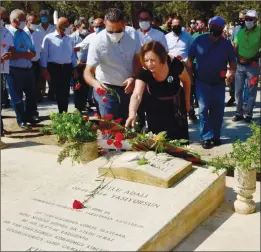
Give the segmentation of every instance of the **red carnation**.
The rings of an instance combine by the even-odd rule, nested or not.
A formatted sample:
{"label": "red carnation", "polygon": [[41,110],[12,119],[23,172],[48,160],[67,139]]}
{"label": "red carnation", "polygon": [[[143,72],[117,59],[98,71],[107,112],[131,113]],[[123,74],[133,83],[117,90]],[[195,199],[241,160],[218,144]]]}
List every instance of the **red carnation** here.
{"label": "red carnation", "polygon": [[113,114],[108,114],[104,116],[103,115],[102,119],[107,120],[112,120],[113,118]]}
{"label": "red carnation", "polygon": [[221,78],[225,78],[226,76],[227,71],[226,73],[226,71],[222,70],[220,73]]}
{"label": "red carnation", "polygon": [[115,140],[120,141],[124,140],[124,136],[121,132],[117,132],[116,134],[115,132]]}
{"label": "red carnation", "polygon": [[77,200],[74,200],[73,205],[73,209],[82,209],[84,207],[83,203]]}
{"label": "red carnation", "polygon": [[178,55],[176,58],[181,61],[183,58],[182,56]]}
{"label": "red carnation", "polygon": [[106,103],[108,100],[105,96],[103,97],[102,98],[102,102]]}
{"label": "red carnation", "polygon": [[114,122],[119,124],[124,120],[121,118],[117,118],[119,119],[114,120]]}
{"label": "red carnation", "polygon": [[250,85],[253,86],[256,84],[257,84],[258,79],[257,75],[256,77],[253,77],[250,81]]}
{"label": "red carnation", "polygon": [[101,131],[102,135],[106,135],[106,131],[102,129]]}
{"label": "red carnation", "polygon": [[122,143],[119,141],[117,140],[113,142],[114,146],[117,148],[121,148],[122,147]]}
{"label": "red carnation", "polygon": [[75,89],[75,91],[80,89],[81,88],[81,84],[79,83],[78,82],[75,86],[74,91]]}
{"label": "red carnation", "polygon": [[254,60],[251,64],[254,68],[258,68],[259,66],[259,64],[255,61]]}
{"label": "red carnation", "polygon": [[83,120],[88,121],[89,119],[89,117],[87,116],[83,116]]}
{"label": "red carnation", "polygon": [[7,44],[3,43],[2,46],[4,48],[5,48]]}
{"label": "red carnation", "polygon": [[114,142],[113,141],[112,139],[108,139],[107,142],[108,145],[110,145]]}
{"label": "red carnation", "polygon": [[98,95],[102,96],[106,94],[108,92],[105,90],[100,88],[96,88],[98,89],[96,90],[98,94]]}

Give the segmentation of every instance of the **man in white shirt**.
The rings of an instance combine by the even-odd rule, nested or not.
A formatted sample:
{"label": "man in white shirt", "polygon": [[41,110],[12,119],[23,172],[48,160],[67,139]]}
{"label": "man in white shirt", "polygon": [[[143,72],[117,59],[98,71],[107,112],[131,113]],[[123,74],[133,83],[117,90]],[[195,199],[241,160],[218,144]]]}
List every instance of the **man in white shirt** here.
{"label": "man in white shirt", "polygon": [[141,46],[142,46],[147,42],[152,41],[152,40],[160,42],[165,48],[168,53],[168,48],[166,39],[164,33],[160,31],[153,28],[152,29],[151,22],[153,18],[152,14],[149,10],[145,9],[141,9],[138,14],[139,24],[140,29],[138,29],[138,33],[140,40]]}
{"label": "man in white shirt", "polygon": [[[37,29],[43,32],[44,36],[51,33],[55,31],[56,27],[57,19],[58,21],[58,16],[57,11],[55,11],[54,16],[54,21],[55,25],[51,25],[53,24],[49,23],[50,17],[49,11],[44,9],[40,11],[40,25],[37,26]],[[52,81],[48,81],[49,90],[48,91],[48,99],[52,101],[55,101],[55,95],[54,88],[51,82]],[[46,87],[46,81],[41,72],[40,77],[40,84],[42,91],[42,95],[46,94],[45,93]]]}
{"label": "man in white shirt", "polygon": [[165,35],[168,47],[169,54],[170,56],[179,58],[181,61],[186,62],[187,60],[189,50],[193,41],[193,39],[191,35],[185,31],[182,31],[182,21],[181,17],[177,16],[172,19],[172,32],[169,33]]}
{"label": "man in white shirt", "polygon": [[[140,68],[140,63],[138,55],[140,51],[140,45],[139,41],[135,41],[125,30],[124,18],[120,10],[115,8],[110,8],[105,15],[105,25],[106,29],[97,34],[94,41],[90,45],[88,55],[86,68],[84,73],[84,77],[87,83],[94,88],[94,97],[98,104],[99,111],[102,117],[108,114],[113,114],[115,119],[121,117],[124,123],[127,118],[130,98],[130,94],[133,90],[135,82],[135,77]],[[105,93],[100,96],[101,92]]]}
{"label": "man in white shirt", "polygon": [[40,13],[40,20],[41,22],[39,26],[38,24],[38,29],[43,32],[44,32],[44,35],[46,35],[55,31],[55,25],[50,24],[49,21],[50,17],[49,12],[48,10],[41,10]]}
{"label": "man in white shirt", "polygon": [[35,57],[32,58],[32,61],[35,78],[35,82],[36,88],[35,86],[36,95],[36,99],[38,102],[42,101],[43,97],[42,96],[42,92],[44,92],[44,88],[41,86],[40,77],[40,58],[41,46],[44,36],[45,36],[43,32],[37,29],[37,24],[36,26],[37,18],[36,14],[32,13],[26,16],[26,25],[24,29],[25,32],[30,36],[35,47],[36,53]]}
{"label": "man in white shirt", "polygon": [[[176,57],[181,61],[185,63],[187,62],[188,54],[189,51],[192,43],[193,43],[193,39],[191,35],[185,31],[182,31],[182,18],[179,16],[175,16],[172,20],[172,32],[171,32],[166,35],[165,36],[167,41],[169,53],[170,57]],[[197,121],[197,116],[196,118],[194,107],[192,102],[190,111],[189,112],[189,117],[190,121],[195,122]]]}

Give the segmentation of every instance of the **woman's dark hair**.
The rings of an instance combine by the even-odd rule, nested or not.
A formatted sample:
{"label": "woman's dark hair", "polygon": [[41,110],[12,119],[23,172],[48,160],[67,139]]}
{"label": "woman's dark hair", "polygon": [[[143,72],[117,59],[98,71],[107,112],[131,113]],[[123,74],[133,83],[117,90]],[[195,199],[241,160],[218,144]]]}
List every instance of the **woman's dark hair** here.
{"label": "woman's dark hair", "polygon": [[165,48],[160,42],[156,41],[152,41],[145,43],[142,47],[140,53],[140,61],[143,66],[144,66],[144,57],[147,52],[151,51],[156,54],[159,58],[161,63],[164,64],[167,60],[168,55]]}

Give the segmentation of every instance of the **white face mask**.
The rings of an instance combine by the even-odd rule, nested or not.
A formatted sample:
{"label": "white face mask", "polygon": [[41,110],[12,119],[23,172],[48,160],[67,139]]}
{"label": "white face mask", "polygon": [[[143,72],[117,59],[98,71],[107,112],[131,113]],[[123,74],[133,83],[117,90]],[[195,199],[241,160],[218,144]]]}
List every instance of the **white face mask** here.
{"label": "white face mask", "polygon": [[37,30],[37,26],[34,24],[30,24],[30,29],[34,31]]}
{"label": "white face mask", "polygon": [[64,32],[67,36],[68,35],[72,32],[71,31],[70,27],[67,27]]}
{"label": "white face mask", "polygon": [[118,33],[113,33],[111,34],[107,32],[107,34],[112,42],[114,43],[118,43],[124,35],[124,32]]}
{"label": "white face mask", "polygon": [[150,21],[141,21],[140,20],[139,25],[142,30],[148,30],[150,27]]}
{"label": "white face mask", "polygon": [[1,18],[0,20],[0,26],[1,28],[4,27],[4,22]]}
{"label": "white face mask", "polygon": [[87,36],[88,34],[88,30],[86,29],[82,29],[84,30],[81,30],[80,34],[83,36]]}
{"label": "white face mask", "polygon": [[20,29],[24,29],[24,28],[26,24],[26,23],[27,22],[24,21],[20,22],[18,29],[19,28]]}
{"label": "white face mask", "polygon": [[254,25],[254,21],[245,21],[245,25],[247,29],[251,29]]}

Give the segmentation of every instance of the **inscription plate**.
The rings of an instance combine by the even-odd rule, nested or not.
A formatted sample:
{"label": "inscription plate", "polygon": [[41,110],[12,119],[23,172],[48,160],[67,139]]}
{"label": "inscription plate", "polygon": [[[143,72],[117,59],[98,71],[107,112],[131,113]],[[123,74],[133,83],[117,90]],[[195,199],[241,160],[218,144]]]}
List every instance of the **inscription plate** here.
{"label": "inscription plate", "polygon": [[[56,163],[56,156],[16,148],[16,156],[12,155],[2,159],[3,172],[7,172],[2,178],[1,251],[140,251],[167,251],[173,248],[202,221],[218,207],[224,199],[225,185],[225,173],[218,176],[207,169],[194,168],[192,173],[169,189],[110,178],[106,178],[104,182],[105,187],[86,203],[86,209],[72,210],[72,202],[76,199],[82,201],[89,192],[96,188],[100,182],[95,180],[100,166],[104,165],[104,159],[98,159],[83,166],[78,165],[71,167],[70,161],[61,166]],[[29,158],[30,155],[45,161],[45,164],[33,165]],[[19,166],[14,166],[16,159],[19,159]]]}
{"label": "inscription plate", "polygon": [[[114,156],[108,155],[108,162],[103,166],[99,168],[99,174],[106,174],[111,177],[132,181],[161,187],[169,188],[176,182],[185,175],[192,170],[192,163],[182,159],[174,157],[168,154],[164,153],[157,154],[152,151],[147,152],[125,152],[121,154]],[[138,161],[143,158],[148,164],[139,165]]]}

